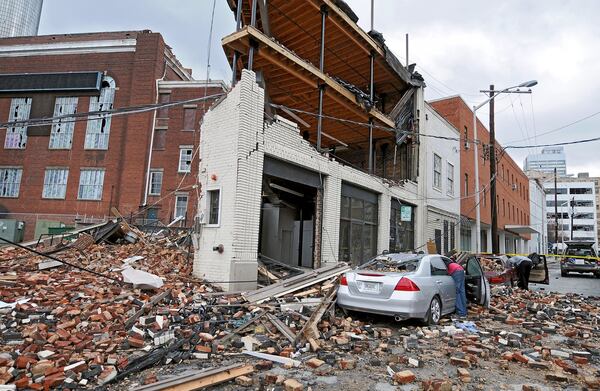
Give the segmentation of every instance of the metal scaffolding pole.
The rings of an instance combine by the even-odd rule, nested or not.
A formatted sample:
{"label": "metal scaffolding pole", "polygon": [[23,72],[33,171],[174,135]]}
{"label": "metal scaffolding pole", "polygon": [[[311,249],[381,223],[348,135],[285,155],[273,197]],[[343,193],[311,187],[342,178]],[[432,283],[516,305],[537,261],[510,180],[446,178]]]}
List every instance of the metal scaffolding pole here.
{"label": "metal scaffolding pole", "polygon": [[[371,117],[369,120],[369,142],[368,165],[368,171],[371,175],[373,172],[373,168],[374,164],[373,157],[373,120]],[[370,103],[373,107],[374,103],[374,63],[375,57],[373,52],[371,52],[370,57],[370,80],[369,89]]]}
{"label": "metal scaffolding pole", "polygon": [[[327,7],[322,5],[321,10],[321,32],[320,55],[320,71],[324,73],[325,49],[325,30],[327,14]],[[319,88],[318,118],[317,127],[317,150],[320,151],[322,150],[321,146],[322,140],[322,126],[323,104],[324,90],[325,86],[321,85]]]}
{"label": "metal scaffolding pole", "polygon": [[[237,78],[237,64],[240,53],[238,51],[234,51],[233,55],[232,64],[232,86],[236,84]],[[242,4],[243,0],[237,0],[236,17],[236,31],[239,31],[241,28],[241,18]]]}
{"label": "metal scaffolding pole", "polygon": [[[247,70],[252,70],[253,66],[254,53],[256,49],[255,45],[251,40],[250,42],[248,60]],[[251,19],[250,24],[252,27],[256,27],[256,26],[257,4],[258,0],[252,0],[251,11]]]}

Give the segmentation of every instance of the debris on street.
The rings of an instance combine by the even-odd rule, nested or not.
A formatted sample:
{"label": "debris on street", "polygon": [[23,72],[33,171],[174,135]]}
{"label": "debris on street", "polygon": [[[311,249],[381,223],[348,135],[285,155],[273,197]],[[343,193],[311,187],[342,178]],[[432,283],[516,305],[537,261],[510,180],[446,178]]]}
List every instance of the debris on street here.
{"label": "debris on street", "polygon": [[[350,268],[345,264],[329,265],[317,270],[301,270],[287,278],[281,273],[274,283],[250,292],[228,293],[192,275],[192,261],[185,249],[176,245],[177,239],[148,236],[133,243],[89,243],[83,252],[69,244],[56,257],[81,267],[77,269],[64,264],[42,270],[38,266],[49,260],[15,247],[0,248],[0,385],[13,385],[18,389],[128,389],[159,390],[171,387],[212,386],[223,389],[280,386],[287,390],[384,388],[407,384],[419,385],[424,390],[461,389],[467,385],[480,385],[480,389],[502,389],[504,384],[552,389],[564,384],[591,389],[600,388],[600,298],[519,290],[503,286],[493,287],[491,308],[472,307],[468,321],[444,318],[439,326],[423,327],[419,322],[395,322],[391,319],[354,313],[345,315],[334,306],[339,276]],[[127,275],[127,271],[144,277],[140,280]]]}

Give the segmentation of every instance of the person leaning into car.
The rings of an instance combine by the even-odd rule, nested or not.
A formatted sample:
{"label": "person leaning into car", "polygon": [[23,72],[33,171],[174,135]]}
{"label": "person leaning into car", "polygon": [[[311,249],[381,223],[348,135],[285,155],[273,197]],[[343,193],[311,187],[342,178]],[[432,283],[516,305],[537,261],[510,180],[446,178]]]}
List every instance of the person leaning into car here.
{"label": "person leaning into car", "polygon": [[456,292],[456,311],[459,317],[467,317],[467,303],[465,287],[465,273],[464,268],[453,260],[447,263],[447,267],[448,273],[454,281]]}
{"label": "person leaning into car", "polygon": [[509,259],[510,264],[515,268],[517,272],[518,282],[518,287],[525,290],[528,290],[528,286],[530,275],[531,270],[533,265],[533,261],[527,257],[523,256],[514,256]]}

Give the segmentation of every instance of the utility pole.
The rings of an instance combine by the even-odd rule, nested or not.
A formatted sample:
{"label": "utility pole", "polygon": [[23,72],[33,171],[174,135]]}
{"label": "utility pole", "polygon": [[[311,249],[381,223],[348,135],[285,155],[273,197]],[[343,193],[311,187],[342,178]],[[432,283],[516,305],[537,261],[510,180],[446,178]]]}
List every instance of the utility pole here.
{"label": "utility pole", "polygon": [[491,212],[491,227],[492,249],[492,254],[500,254],[499,244],[497,214],[496,189],[496,171],[495,136],[494,100],[495,91],[494,90],[494,86],[492,83],[489,93],[490,97],[489,126],[490,138],[489,145],[490,167],[490,190]]}
{"label": "utility pole", "polygon": [[[554,193],[555,213],[555,243],[558,244],[558,215],[557,184],[557,168],[554,168]],[[558,250],[558,247],[555,249]]]}
{"label": "utility pole", "polygon": [[[498,230],[497,211],[496,184],[497,174],[496,166],[495,133],[494,99],[498,95],[502,93],[531,93],[530,87],[537,85],[537,81],[533,80],[519,85],[498,91],[496,91],[494,85],[490,85],[490,90],[481,90],[480,92],[489,94],[490,98],[485,102],[475,107],[475,111],[488,101],[490,105],[489,122],[489,127],[490,139],[489,143],[490,169],[491,224],[492,254],[499,254],[499,241]],[[522,92],[521,87],[530,88]],[[478,191],[478,185],[476,185],[476,191]],[[474,118],[475,127],[477,126]],[[476,163],[475,168],[478,168]]]}
{"label": "utility pole", "polygon": [[574,199],[574,198],[573,196],[570,202],[571,209],[570,224],[570,239],[572,242],[573,238],[573,229],[574,211],[575,204]]}

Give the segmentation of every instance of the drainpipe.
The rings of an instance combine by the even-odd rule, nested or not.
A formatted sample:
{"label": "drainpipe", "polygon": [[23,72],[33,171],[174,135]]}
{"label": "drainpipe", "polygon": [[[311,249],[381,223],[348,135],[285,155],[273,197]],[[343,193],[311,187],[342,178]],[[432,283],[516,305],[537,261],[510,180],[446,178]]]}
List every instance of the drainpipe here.
{"label": "drainpipe", "polygon": [[[146,207],[147,203],[148,195],[150,183],[150,174],[152,157],[154,137],[155,133],[155,126],[157,114],[157,108],[153,112],[152,129],[150,143],[149,147],[148,160],[146,174],[145,185],[145,189],[142,206]],[[156,79],[155,83],[156,89],[156,96],[155,103],[158,104],[159,96],[159,82],[165,79],[167,68],[167,64],[165,60],[164,66],[164,70],[163,75],[160,79]]]}

